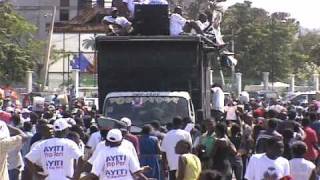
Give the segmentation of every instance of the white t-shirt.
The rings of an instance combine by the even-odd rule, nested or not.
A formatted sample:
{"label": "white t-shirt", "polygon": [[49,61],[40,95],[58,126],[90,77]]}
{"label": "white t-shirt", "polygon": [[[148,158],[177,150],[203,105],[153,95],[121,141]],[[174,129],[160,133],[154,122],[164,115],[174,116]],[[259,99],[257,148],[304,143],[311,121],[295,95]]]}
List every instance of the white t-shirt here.
{"label": "white t-shirt", "polygon": [[[105,141],[103,141],[101,142],[97,145],[95,150],[92,155],[88,161],[91,164],[93,164],[94,161],[97,157],[99,153],[99,152],[103,152],[107,150],[109,147],[105,145]],[[128,152],[132,153],[133,156],[138,160],[137,152],[136,151],[132,143],[129,141],[125,139],[123,139],[122,144],[121,142],[120,148],[123,148],[128,150]]]}
{"label": "white t-shirt", "polygon": [[183,27],[184,27],[187,21],[187,20],[180,15],[181,14],[173,13],[170,18],[170,35],[172,36],[176,36],[180,35],[183,31]]}
{"label": "white t-shirt", "polygon": [[131,22],[129,21],[124,17],[117,17],[115,18],[111,16],[105,16],[102,21],[106,21],[110,23],[116,24],[122,27],[123,28],[130,26],[131,26]]}
{"label": "white t-shirt", "polygon": [[[46,141],[42,139],[40,140],[39,140],[33,143],[30,148],[30,153],[33,148],[34,150],[34,146],[35,148],[36,146],[44,141]],[[32,162],[35,164],[39,166],[41,166],[41,159],[37,159],[39,160]]]}
{"label": "white t-shirt", "polygon": [[317,167],[312,162],[307,160],[303,158],[295,158],[289,161],[290,165],[290,174],[294,180],[308,180],[310,177],[312,173],[312,171]]}
{"label": "white t-shirt", "polygon": [[26,156],[27,159],[34,163],[41,162],[41,166],[43,169],[45,174],[49,175],[45,180],[57,180],[55,179],[63,180],[67,180],[67,177],[73,177],[74,169],[73,162],[83,155],[80,150],[76,143],[68,139],[64,138],[52,138],[43,141],[35,146]]}
{"label": "white t-shirt", "polygon": [[100,151],[97,156],[97,158],[93,161],[93,165],[91,173],[92,173],[99,177],[100,180],[107,180],[111,179],[120,180],[133,180],[132,174],[140,170],[140,163],[129,150],[120,146],[118,147],[107,147],[104,151]]}
{"label": "white t-shirt", "polygon": [[23,169],[24,165],[23,159],[20,151],[21,150],[21,146],[9,152],[8,155],[7,159],[8,165],[8,170],[18,169],[17,168],[20,167],[19,169]]}
{"label": "white t-shirt", "polygon": [[102,139],[100,131],[98,131],[92,134],[91,135],[87,143],[87,146],[91,148],[90,150],[93,152],[95,149],[98,143],[99,143],[103,140]]}
{"label": "white t-shirt", "polygon": [[248,103],[250,99],[250,95],[245,91],[244,91],[240,93],[240,95],[239,99],[240,103],[245,104],[247,104]]}
{"label": "white t-shirt", "polygon": [[166,134],[162,142],[161,147],[161,151],[166,153],[167,158],[170,170],[177,170],[178,168],[178,163],[179,155],[175,153],[175,147],[178,141],[179,142],[181,140],[186,140],[190,142],[191,145],[192,143],[192,141],[190,133],[184,130],[178,129],[174,129],[176,130],[171,130],[167,133]]}
{"label": "white t-shirt", "polygon": [[225,97],[223,92],[221,88],[217,87],[213,87],[215,88],[212,88],[213,94],[212,104],[212,108],[215,110],[220,110],[218,111],[224,112],[224,101]]}
{"label": "white t-shirt", "polygon": [[282,157],[277,158],[276,160],[269,159],[265,154],[256,154],[251,157],[246,171],[245,178],[248,180],[260,180],[265,179],[278,180],[285,176],[289,176],[290,175],[290,171],[289,162],[288,160]]}

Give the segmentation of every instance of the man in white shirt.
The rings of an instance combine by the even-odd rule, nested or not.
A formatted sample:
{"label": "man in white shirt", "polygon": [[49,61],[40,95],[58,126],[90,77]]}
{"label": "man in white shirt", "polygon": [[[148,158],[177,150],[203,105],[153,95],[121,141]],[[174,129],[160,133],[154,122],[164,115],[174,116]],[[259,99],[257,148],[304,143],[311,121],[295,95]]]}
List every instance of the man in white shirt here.
{"label": "man in white shirt", "polygon": [[[90,163],[92,165],[95,160],[100,152],[106,151],[110,147],[107,141],[101,141],[96,147],[96,148],[91,157],[89,158],[88,163]],[[130,151],[132,155],[138,160],[138,156],[136,151],[132,143],[129,141],[125,139],[123,139],[121,144],[120,147],[128,150],[129,153]]]}
{"label": "man in white shirt", "polygon": [[120,130],[116,129],[113,129],[108,132],[106,139],[108,143],[109,147],[108,147],[102,151],[102,149],[98,152],[97,157],[93,160],[92,165],[93,165],[91,173],[83,179],[99,178],[101,180],[117,179],[126,180],[133,180],[135,176],[139,177],[139,178],[144,180],[148,179],[142,173],[143,168],[140,168],[140,164],[137,158],[133,155],[131,151],[124,147],[127,146],[122,146],[123,140],[122,134]]}
{"label": "man in white shirt", "polygon": [[204,28],[207,28],[209,24],[208,20],[207,22],[207,18],[206,14],[202,13],[200,13],[199,16],[198,20],[194,22],[199,26],[199,27],[201,30],[202,31],[206,29]]}
{"label": "man in white shirt", "polygon": [[170,35],[173,36],[177,36],[184,32],[183,29],[187,22],[187,20],[183,17],[182,16],[182,8],[178,6],[178,7],[175,8],[174,11],[170,17]]}
{"label": "man in white shirt", "polygon": [[88,141],[86,145],[87,150],[89,154],[90,157],[91,155],[95,150],[96,146],[103,140],[105,139],[105,137],[103,138],[102,139],[101,132],[104,134],[107,134],[103,132],[106,131],[101,129],[100,130],[91,134]]}
{"label": "man in white shirt", "polygon": [[180,129],[181,127],[182,129],[183,122],[181,117],[175,117],[173,120],[173,125],[174,129],[167,132],[162,142],[161,147],[161,151],[163,152],[168,164],[169,168],[169,180],[175,180],[176,176],[176,171],[178,168],[178,164],[179,156],[175,151],[175,145],[181,140],[185,140],[191,143],[192,145],[192,141],[190,133],[184,130]]}
{"label": "man in white shirt", "polygon": [[290,168],[288,160],[282,157],[281,156],[283,152],[284,148],[283,142],[277,138],[273,137],[274,138],[268,139],[267,145],[267,149],[266,153],[260,154],[256,154],[251,157],[248,165],[246,170],[245,177],[248,180],[256,180],[267,179],[278,180],[282,178],[290,176]]}
{"label": "man in white shirt", "polygon": [[128,18],[118,16],[118,9],[114,7],[112,9],[111,16],[105,16],[102,20],[102,22],[105,26],[106,24],[107,33],[114,35],[128,35],[132,30],[132,24],[131,22],[126,19]]}
{"label": "man in white shirt", "polygon": [[214,84],[212,87],[212,110],[213,110],[212,114],[216,121],[221,121],[224,111],[224,102],[225,98],[224,93],[222,89],[221,85],[217,84]]}
{"label": "man in white shirt", "polygon": [[[80,175],[80,171],[82,164],[82,158],[83,154],[75,142],[65,138],[66,135],[70,126],[64,119],[59,119],[54,122],[54,129],[57,137],[50,138],[36,145],[26,156],[26,165],[29,166],[32,173],[41,178],[46,177],[46,180],[67,180],[71,178],[79,179]],[[41,166],[43,170],[42,173],[35,170],[35,163],[41,162]],[[77,160],[76,172],[74,172],[74,160]]]}
{"label": "man in white shirt", "polygon": [[293,159],[292,159],[289,161],[290,165],[290,173],[291,177],[295,180],[315,180],[316,178],[316,167],[314,163],[305,159],[304,156],[304,155],[307,151],[307,145],[302,141],[297,141],[299,142],[295,142],[291,147],[291,148],[293,155]]}

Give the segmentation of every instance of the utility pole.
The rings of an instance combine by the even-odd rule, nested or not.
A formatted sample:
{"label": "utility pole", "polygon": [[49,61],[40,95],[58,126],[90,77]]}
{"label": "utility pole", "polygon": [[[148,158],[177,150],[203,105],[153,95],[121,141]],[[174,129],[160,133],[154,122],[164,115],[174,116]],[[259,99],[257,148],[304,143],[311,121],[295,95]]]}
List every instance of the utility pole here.
{"label": "utility pole", "polygon": [[272,13],[271,18],[271,39],[272,37],[271,41],[272,39],[271,46],[272,44],[271,51],[271,57],[272,55],[271,62],[271,73],[272,87],[272,91],[274,91],[274,57],[275,59],[274,52],[274,28],[275,24],[274,23],[274,18]]}
{"label": "utility pole", "polygon": [[[235,73],[235,64],[232,63],[231,67],[231,71],[232,85],[232,90],[234,91],[236,90],[235,86],[236,88]],[[231,47],[232,53],[236,52],[235,51],[234,43],[235,45],[234,36],[234,31],[232,28],[232,33],[231,37],[232,35],[231,39],[232,37],[231,42]]]}
{"label": "utility pole", "polygon": [[44,61],[44,65],[41,75],[42,73],[42,80],[43,84],[42,89],[47,85],[48,81],[48,74],[49,64],[51,52],[52,37],[54,26],[55,19],[56,13],[56,6],[53,7],[53,12],[50,26],[49,33],[48,42],[47,46],[46,55]]}

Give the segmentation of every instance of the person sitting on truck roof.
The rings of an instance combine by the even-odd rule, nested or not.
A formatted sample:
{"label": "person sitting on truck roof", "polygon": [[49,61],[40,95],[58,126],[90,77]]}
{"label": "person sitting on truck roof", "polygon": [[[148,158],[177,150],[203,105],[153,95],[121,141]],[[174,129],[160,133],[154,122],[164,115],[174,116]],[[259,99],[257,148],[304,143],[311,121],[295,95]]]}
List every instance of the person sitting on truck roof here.
{"label": "person sitting on truck roof", "polygon": [[197,22],[196,20],[197,25],[201,28],[202,32],[209,24],[207,16],[205,13],[200,13]]}
{"label": "person sitting on truck roof", "polygon": [[182,8],[179,6],[177,6],[172,14],[170,18],[170,35],[174,36],[181,35],[179,34],[183,33],[183,28],[187,22],[187,20],[183,17],[182,16]]}
{"label": "person sitting on truck roof", "polygon": [[102,24],[106,25],[107,35],[128,35],[132,30],[132,23],[129,21],[124,17],[122,17],[118,16],[118,9],[115,7],[113,7],[110,16],[105,16],[102,20]]}
{"label": "person sitting on truck roof", "polygon": [[191,33],[192,29],[193,29],[199,34],[203,34],[201,29],[198,24],[194,21],[190,21],[186,19],[182,16],[182,8],[179,6],[177,6],[172,14],[170,18],[170,35],[172,36],[176,36],[180,35],[184,33]]}
{"label": "person sitting on truck roof", "polygon": [[[204,29],[209,25],[209,22],[207,20],[207,15],[203,13],[200,13],[198,17],[198,20],[193,23],[191,20],[191,25],[188,26],[190,27],[186,27],[185,30],[186,32],[190,32],[192,34],[202,34],[204,33]],[[188,28],[190,29],[192,30],[188,30]]]}

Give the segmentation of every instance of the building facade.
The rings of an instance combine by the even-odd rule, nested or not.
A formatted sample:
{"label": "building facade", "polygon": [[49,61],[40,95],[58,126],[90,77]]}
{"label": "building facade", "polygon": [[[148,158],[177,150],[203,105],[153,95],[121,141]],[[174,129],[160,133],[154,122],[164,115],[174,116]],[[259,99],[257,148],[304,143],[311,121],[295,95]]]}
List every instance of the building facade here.
{"label": "building facade", "polygon": [[48,38],[48,28],[52,20],[54,5],[57,10],[54,18],[55,22],[67,21],[73,18],[79,14],[81,10],[78,5],[80,0],[9,0],[9,1],[19,13],[21,15],[24,17],[30,22],[35,25],[38,29],[36,36],[37,40],[38,39],[44,40]]}

